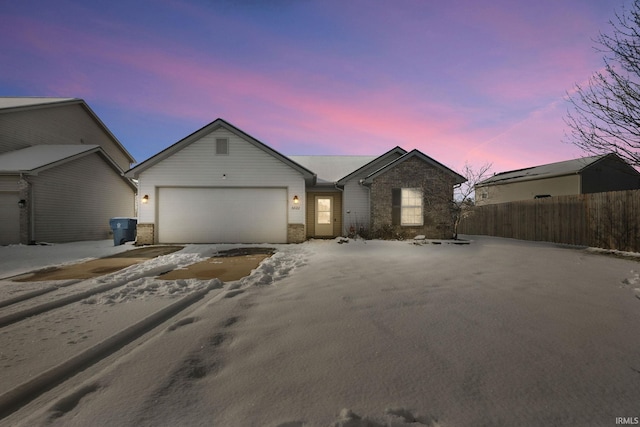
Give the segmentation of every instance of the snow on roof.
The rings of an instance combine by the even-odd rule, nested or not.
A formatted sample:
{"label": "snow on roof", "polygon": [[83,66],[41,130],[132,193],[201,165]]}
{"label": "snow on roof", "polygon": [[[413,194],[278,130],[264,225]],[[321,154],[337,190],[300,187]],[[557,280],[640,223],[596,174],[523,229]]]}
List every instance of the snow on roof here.
{"label": "snow on roof", "polygon": [[136,161],[133,157],[122,144],[95,113],[83,99],[77,98],[34,97],[0,97],[0,113],[9,112],[15,109],[27,109],[31,107],[48,106],[57,106],[54,104],[80,104],[85,110],[97,123],[116,145],[129,159],[129,164]]}
{"label": "snow on roof", "polygon": [[76,98],[64,98],[42,97],[0,97],[0,109],[4,109],[13,108],[34,106],[38,105],[49,104],[72,101],[77,100]]}
{"label": "snow on roof", "polygon": [[319,182],[335,182],[346,176],[377,158],[379,156],[320,155],[308,155],[306,156],[286,156],[295,162],[314,172],[317,176]]}
{"label": "snow on roof", "polygon": [[460,184],[466,182],[466,178],[417,149],[414,149],[409,152],[394,160],[384,165],[377,170],[371,173],[365,178],[364,183],[370,184],[373,178],[384,172],[390,168],[392,168],[412,158],[418,158],[427,163],[440,169],[446,173],[451,174],[455,179],[455,184]]}
{"label": "snow on roof", "polygon": [[100,147],[97,145],[91,145],[77,144],[75,145],[38,145],[6,153],[0,154],[0,173],[5,172],[23,172],[32,171],[43,167]]}
{"label": "snow on roof", "polygon": [[496,183],[526,181],[548,177],[568,175],[578,173],[585,168],[607,156],[608,155],[598,155],[596,156],[586,157],[527,168],[503,172],[494,175],[494,176],[482,181],[477,185],[484,185]]}

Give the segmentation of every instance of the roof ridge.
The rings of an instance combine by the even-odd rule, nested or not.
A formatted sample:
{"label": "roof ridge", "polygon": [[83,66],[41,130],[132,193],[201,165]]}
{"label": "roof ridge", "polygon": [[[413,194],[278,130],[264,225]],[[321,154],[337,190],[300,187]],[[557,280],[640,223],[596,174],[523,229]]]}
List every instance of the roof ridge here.
{"label": "roof ridge", "polygon": [[479,184],[486,184],[511,181],[526,178],[559,176],[564,175],[579,173],[589,166],[615,153],[607,153],[598,155],[588,156],[534,166],[525,168],[515,169],[498,173],[478,183]]}

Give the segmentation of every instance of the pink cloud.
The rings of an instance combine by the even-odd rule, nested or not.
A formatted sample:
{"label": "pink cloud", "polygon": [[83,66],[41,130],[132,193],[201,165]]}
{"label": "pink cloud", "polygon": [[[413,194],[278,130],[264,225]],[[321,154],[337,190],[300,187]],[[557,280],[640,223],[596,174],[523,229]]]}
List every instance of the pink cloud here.
{"label": "pink cloud", "polygon": [[466,157],[474,159],[484,159],[493,163],[495,172],[510,170],[577,158],[584,155],[578,148],[564,141],[565,125],[563,119],[567,106],[563,97],[541,108],[530,113],[527,117],[492,136],[488,139],[481,140],[476,144],[470,144]]}
{"label": "pink cloud", "polygon": [[447,37],[463,40],[471,60],[453,72],[465,84],[491,99],[509,102],[520,102],[547,96],[559,96],[573,83],[573,75],[588,75],[595,66],[599,65],[599,56],[592,48],[592,40],[602,28],[597,25],[605,23],[587,17],[587,9],[576,12],[575,4],[553,2],[553,7],[543,1],[525,3],[508,1],[485,3],[466,1],[455,1],[442,9],[443,19],[454,31],[440,28]]}
{"label": "pink cloud", "polygon": [[[195,129],[218,117],[222,117],[286,154],[379,154],[398,144],[407,149],[417,148],[453,168],[461,168],[465,161],[478,162],[492,161],[497,171],[531,165],[531,160],[557,159],[564,149],[559,145],[561,116],[558,111],[533,113],[523,121],[506,129],[497,126],[476,123],[484,113],[479,107],[459,107],[439,99],[425,100],[424,93],[415,93],[401,82],[381,79],[369,89],[355,85],[346,79],[333,80],[320,74],[311,75],[306,71],[288,70],[285,76],[271,71],[236,64],[211,52],[205,53],[168,40],[156,40],[153,44],[117,34],[102,35],[64,28],[24,18],[7,20],[9,27],[2,31],[17,35],[19,47],[51,65],[46,87],[60,95],[99,99],[112,107],[145,115],[161,115],[193,123]],[[503,98],[526,98],[526,93],[519,94],[517,85],[505,85],[506,75],[497,73],[483,84]],[[324,58],[328,69],[344,67],[348,64],[331,55]],[[40,75],[25,75],[25,81],[36,80]],[[279,47],[281,55],[286,56],[288,47]],[[300,54],[295,48],[291,48],[294,56]],[[378,72],[369,77],[378,78]]]}
{"label": "pink cloud", "polygon": [[[298,88],[273,76],[258,74],[216,62],[215,58],[206,60],[193,60],[194,56],[187,53],[183,56],[169,55],[164,51],[132,45],[116,50],[109,40],[92,39],[86,41],[86,45],[71,45],[64,47],[85,57],[92,57],[97,50],[122,67],[131,68],[153,82],[152,87],[163,88],[143,97],[137,96],[132,98],[125,92],[114,92],[112,88],[102,94],[127,108],[134,108],[192,120],[210,120],[218,116],[211,109],[211,105],[219,105],[232,114],[248,109],[254,122],[266,114],[269,122],[278,118],[294,127],[303,127],[305,134],[299,135],[300,141],[308,141],[311,134],[312,144],[321,146],[332,141],[332,135],[343,135],[340,139],[350,141],[349,147],[337,147],[341,152],[384,151],[390,143],[412,148],[463,125],[465,121],[452,109],[411,99],[399,88],[391,88],[368,94],[362,93],[357,97],[347,93],[335,95],[339,90],[327,88],[328,95],[319,98],[316,92]],[[250,104],[257,102],[267,109],[252,111]],[[269,114],[269,108],[275,108],[286,115]]]}

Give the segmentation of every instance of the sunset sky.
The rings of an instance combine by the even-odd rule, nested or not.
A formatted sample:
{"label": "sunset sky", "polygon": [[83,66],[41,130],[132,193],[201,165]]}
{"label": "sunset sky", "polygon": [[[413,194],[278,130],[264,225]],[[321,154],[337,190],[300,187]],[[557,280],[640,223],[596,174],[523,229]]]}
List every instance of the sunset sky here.
{"label": "sunset sky", "polygon": [[222,118],[284,154],[381,154],[398,145],[408,150],[415,148],[458,171],[466,161],[473,165],[491,162],[493,173],[579,157],[584,154],[565,140],[566,93],[603,66],[602,54],[594,50],[597,34],[611,30],[608,22],[632,0],[339,0],[242,0],[20,1],[0,1],[0,96],[46,96],[83,98],[139,163],[217,118]]}

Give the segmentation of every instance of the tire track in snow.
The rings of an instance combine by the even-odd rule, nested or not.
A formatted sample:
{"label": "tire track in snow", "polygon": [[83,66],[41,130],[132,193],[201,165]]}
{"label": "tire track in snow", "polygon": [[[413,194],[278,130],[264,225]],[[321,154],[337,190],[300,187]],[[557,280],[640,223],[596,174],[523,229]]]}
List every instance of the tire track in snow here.
{"label": "tire track in snow", "polygon": [[[227,329],[236,324],[242,318],[233,315],[220,323],[220,329],[211,333],[204,341],[203,347],[209,349],[209,353],[195,350],[189,356],[179,362],[178,366],[172,373],[171,378],[167,378],[164,388],[160,387],[154,394],[157,399],[167,399],[177,389],[188,392],[199,380],[216,373],[223,368],[222,347],[231,341],[233,337]],[[29,381],[28,388],[23,384],[0,396],[0,419],[4,418],[18,410],[39,395],[62,383],[82,369],[78,364],[96,349],[92,347],[73,359],[47,371],[39,376],[40,380]],[[252,286],[270,285],[289,275],[292,270],[306,264],[305,251],[284,251],[281,255],[270,258],[247,277],[232,284],[214,300],[221,300],[235,298],[244,293]],[[59,400],[49,409],[49,421],[62,418],[79,405],[84,397],[102,389],[106,386],[95,381],[84,386]],[[68,374],[49,386],[42,379],[51,376],[51,371],[63,371],[66,366]],[[168,332],[198,321],[198,317],[184,317],[169,327]],[[150,275],[148,270],[141,277],[135,278],[129,275],[127,285],[133,287],[138,280],[145,286],[145,277]],[[136,337],[114,348],[90,364],[94,364],[133,341]],[[169,316],[163,316],[152,328],[167,320]],[[247,310],[251,305],[240,302],[240,307]],[[35,394],[30,393],[29,388],[38,390]],[[13,407],[6,414],[5,407]],[[219,281],[220,289],[225,284]],[[95,347],[101,346],[102,342]]]}
{"label": "tire track in snow", "polygon": [[[173,394],[177,393],[183,396],[195,392],[191,391],[198,381],[217,374],[224,366],[221,351],[222,346],[232,340],[233,336],[228,329],[235,325],[242,318],[239,316],[230,316],[220,323],[220,329],[201,341],[199,346],[186,355],[170,373],[157,389],[148,396],[134,425],[156,425],[161,422],[167,422],[173,416],[172,404],[175,399]],[[181,327],[193,323],[200,319],[192,317],[187,317],[179,321],[167,329],[170,333]],[[197,390],[193,397],[185,401],[196,403],[197,398]],[[181,399],[179,404],[184,405],[185,399]],[[177,424],[180,420],[175,420]]]}
{"label": "tire track in snow", "polygon": [[0,420],[10,415],[42,394],[65,381],[84,369],[96,363],[135,340],[204,297],[209,291],[223,287],[222,281],[213,281],[207,287],[186,296],[140,321],[128,327],[105,340],[52,368],[35,376],[30,380],[0,395]]}
{"label": "tire track in snow", "polygon": [[[160,274],[160,273],[177,267],[174,265],[165,265],[167,266],[158,267],[146,270],[135,276],[117,280],[100,286],[94,287],[86,291],[79,292],[22,310],[0,317],[0,328],[7,326],[33,316],[41,314],[87,298],[97,294],[106,292],[115,288],[125,286],[133,280]],[[87,284],[92,283],[94,279],[87,281]]]}
{"label": "tire track in snow", "polygon": [[61,288],[66,287],[73,285],[82,281],[83,280],[78,279],[74,280],[70,280],[60,284],[24,293],[15,297],[7,299],[0,301],[0,308],[2,308],[29,300],[45,294],[51,292],[55,291]]}

